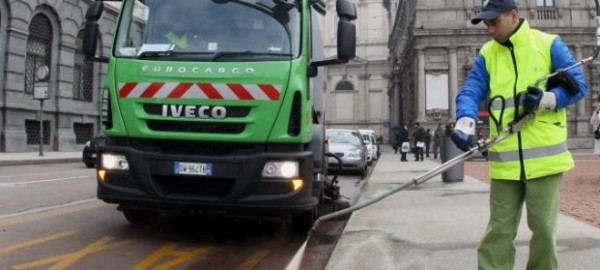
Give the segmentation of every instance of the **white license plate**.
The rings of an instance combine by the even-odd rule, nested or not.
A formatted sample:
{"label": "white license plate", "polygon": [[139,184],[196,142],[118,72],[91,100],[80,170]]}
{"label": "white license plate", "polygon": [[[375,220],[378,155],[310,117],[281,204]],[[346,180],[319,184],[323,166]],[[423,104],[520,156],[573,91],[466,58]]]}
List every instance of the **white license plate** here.
{"label": "white license plate", "polygon": [[208,176],[212,175],[212,164],[208,163],[198,163],[184,162],[180,162],[176,161],[175,163],[174,161],[174,172],[175,174],[184,175],[197,175]]}

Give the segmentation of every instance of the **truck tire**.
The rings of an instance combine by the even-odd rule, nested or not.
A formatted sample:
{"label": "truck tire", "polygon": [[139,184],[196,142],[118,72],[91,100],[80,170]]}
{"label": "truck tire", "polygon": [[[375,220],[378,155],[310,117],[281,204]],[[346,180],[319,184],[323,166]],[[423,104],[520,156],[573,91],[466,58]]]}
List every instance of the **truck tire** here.
{"label": "truck tire", "polygon": [[158,215],[158,213],[154,211],[145,210],[131,209],[122,209],[123,213],[125,217],[131,224],[138,225],[148,224],[151,223],[157,219]]}
{"label": "truck tire", "polygon": [[317,218],[317,212],[316,208],[310,211],[298,214],[292,215],[292,227],[294,231],[300,234],[304,235],[309,232],[309,231],[313,226]]}

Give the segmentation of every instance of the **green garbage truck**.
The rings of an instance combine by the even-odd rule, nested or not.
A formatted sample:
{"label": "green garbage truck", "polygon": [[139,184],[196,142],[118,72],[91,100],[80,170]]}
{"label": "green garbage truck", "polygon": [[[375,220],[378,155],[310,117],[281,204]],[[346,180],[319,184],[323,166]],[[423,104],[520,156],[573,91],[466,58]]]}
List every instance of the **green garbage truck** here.
{"label": "green garbage truck", "polygon": [[325,60],[320,29],[327,5],[321,0],[125,0],[111,6],[120,9],[109,55],[99,57],[96,52],[101,37],[98,22],[107,3],[95,2],[87,9],[82,49],[88,59],[107,63],[105,112],[102,118],[102,132],[106,137],[106,143],[98,147],[97,168],[97,197],[107,203],[116,204],[131,223],[149,222],[161,212],[206,213],[257,216],[278,216],[290,220],[293,228],[302,231],[310,230],[327,191],[327,154],[324,132],[324,66],[346,63],[355,56],[356,44],[355,30],[356,6],[347,0],[337,0],[336,5],[337,56]]}

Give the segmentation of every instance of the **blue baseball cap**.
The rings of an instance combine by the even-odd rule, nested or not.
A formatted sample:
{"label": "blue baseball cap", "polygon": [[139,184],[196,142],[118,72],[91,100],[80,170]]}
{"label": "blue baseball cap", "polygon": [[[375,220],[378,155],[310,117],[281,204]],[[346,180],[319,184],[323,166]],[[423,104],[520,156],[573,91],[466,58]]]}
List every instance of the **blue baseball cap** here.
{"label": "blue baseball cap", "polygon": [[514,0],[483,0],[483,8],[481,12],[474,18],[471,21],[472,24],[477,24],[483,20],[493,20],[499,17],[503,13],[510,11],[517,8],[516,4],[515,4]]}

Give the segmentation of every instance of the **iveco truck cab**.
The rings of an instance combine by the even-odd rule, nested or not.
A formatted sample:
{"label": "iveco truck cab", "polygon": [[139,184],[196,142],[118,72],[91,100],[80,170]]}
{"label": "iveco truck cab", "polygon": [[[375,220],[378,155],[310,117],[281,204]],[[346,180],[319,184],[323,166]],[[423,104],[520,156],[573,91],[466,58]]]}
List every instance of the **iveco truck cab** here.
{"label": "iveco truck cab", "polygon": [[216,213],[290,217],[294,228],[305,232],[314,222],[318,205],[322,203],[327,179],[326,150],[323,123],[324,66],[345,63],[355,56],[355,5],[345,0],[336,1],[337,23],[337,56],[324,59],[320,26],[326,10],[323,0],[125,0],[116,5],[119,11],[110,53],[99,57],[96,52],[100,35],[99,22],[105,6],[102,1],[93,3],[87,11],[83,47],[84,54],[93,60],[107,63],[106,100],[102,131],[107,142],[98,148],[97,197],[105,202],[116,204],[130,222],[136,223],[149,221],[161,212]]}

